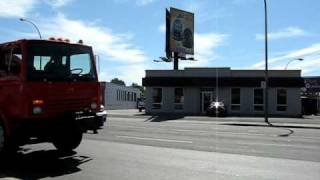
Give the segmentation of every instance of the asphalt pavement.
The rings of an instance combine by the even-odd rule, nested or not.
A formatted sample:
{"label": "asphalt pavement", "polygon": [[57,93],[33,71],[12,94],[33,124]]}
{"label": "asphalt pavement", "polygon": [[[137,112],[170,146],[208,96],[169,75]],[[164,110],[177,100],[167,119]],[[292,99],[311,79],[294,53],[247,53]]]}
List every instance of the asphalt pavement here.
{"label": "asphalt pavement", "polygon": [[63,179],[131,179],[135,180],[146,179],[270,179],[320,179],[320,130],[316,124],[305,127],[301,125],[292,127],[284,123],[280,125],[270,126],[255,122],[244,122],[234,121],[226,122],[217,120],[213,121],[171,119],[156,121],[147,118],[114,117],[109,116],[107,126],[97,134],[86,134],[81,145],[73,154],[62,154],[55,150],[51,144],[45,143],[24,146],[18,154],[0,162],[0,178],[27,179],[40,179],[44,178]]}

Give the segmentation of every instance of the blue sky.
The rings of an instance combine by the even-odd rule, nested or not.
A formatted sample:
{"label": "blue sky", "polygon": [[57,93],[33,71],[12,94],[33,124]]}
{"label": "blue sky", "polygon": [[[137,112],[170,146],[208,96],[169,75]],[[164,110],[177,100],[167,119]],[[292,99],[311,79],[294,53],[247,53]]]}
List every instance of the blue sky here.
{"label": "blue sky", "polygon": [[[117,77],[124,80],[129,84],[133,82],[141,83],[141,78],[145,75],[144,69],[172,69],[172,63],[156,63],[152,61],[164,55],[165,32],[164,32],[165,8],[174,7],[187,10],[195,13],[195,58],[199,60],[195,62],[182,62],[179,67],[230,67],[234,69],[262,69],[264,65],[264,41],[263,37],[264,27],[263,0],[177,0],[173,1],[157,0],[109,0],[105,1],[97,0],[86,1],[79,0],[0,0],[0,42],[24,38],[37,38],[37,34],[30,24],[20,22],[18,18],[23,17],[28,18],[38,25],[44,37],[64,37],[76,41],[82,38],[85,43],[93,46],[95,53],[99,55],[101,62],[100,80],[108,80]],[[304,58],[303,62],[295,61],[290,64],[289,69],[302,69],[302,75],[320,75],[320,36],[319,13],[320,1],[316,0],[269,0],[269,42],[270,68],[277,69],[283,69],[288,61],[298,58]]]}

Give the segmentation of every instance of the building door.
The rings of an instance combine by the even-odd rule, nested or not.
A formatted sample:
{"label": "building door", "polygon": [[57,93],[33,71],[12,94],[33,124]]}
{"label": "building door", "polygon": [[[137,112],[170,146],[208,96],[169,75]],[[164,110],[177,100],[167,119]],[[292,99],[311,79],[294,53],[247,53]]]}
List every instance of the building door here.
{"label": "building door", "polygon": [[202,113],[205,113],[207,109],[210,105],[210,104],[213,100],[213,92],[202,92],[202,98],[201,96],[202,100],[201,98],[202,102],[201,100],[202,104],[201,103],[202,110],[201,108]]}

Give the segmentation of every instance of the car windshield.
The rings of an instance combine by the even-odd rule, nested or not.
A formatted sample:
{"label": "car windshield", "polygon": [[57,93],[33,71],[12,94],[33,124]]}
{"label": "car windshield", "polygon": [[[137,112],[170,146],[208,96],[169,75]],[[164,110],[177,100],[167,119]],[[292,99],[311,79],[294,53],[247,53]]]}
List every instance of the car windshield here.
{"label": "car windshield", "polygon": [[33,43],[28,46],[29,57],[28,66],[28,80],[33,80],[66,81],[72,80],[75,81],[91,81],[96,80],[95,69],[93,63],[92,53],[91,48],[78,45],[73,45],[53,43]]}

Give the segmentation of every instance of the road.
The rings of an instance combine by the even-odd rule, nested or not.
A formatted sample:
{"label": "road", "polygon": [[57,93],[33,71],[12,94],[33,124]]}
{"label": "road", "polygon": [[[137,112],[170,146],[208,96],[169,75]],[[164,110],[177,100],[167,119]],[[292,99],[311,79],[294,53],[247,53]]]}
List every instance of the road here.
{"label": "road", "polygon": [[59,179],[131,179],[135,180],[148,179],[244,179],[320,179],[320,128],[297,128],[259,126],[254,123],[226,123],[222,121],[183,121],[175,120],[155,122],[140,118],[109,117],[106,129],[101,130],[99,134],[86,134],[80,147],[73,154],[59,154],[50,143],[45,143],[24,146],[19,154],[0,164],[6,164],[0,171],[0,178],[34,179],[50,178]]}

